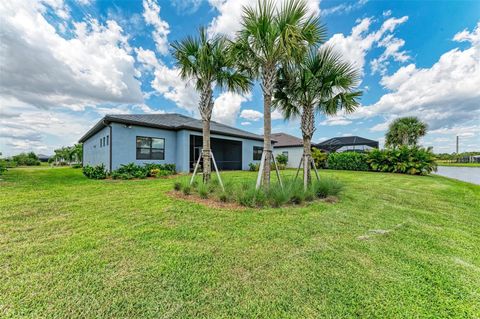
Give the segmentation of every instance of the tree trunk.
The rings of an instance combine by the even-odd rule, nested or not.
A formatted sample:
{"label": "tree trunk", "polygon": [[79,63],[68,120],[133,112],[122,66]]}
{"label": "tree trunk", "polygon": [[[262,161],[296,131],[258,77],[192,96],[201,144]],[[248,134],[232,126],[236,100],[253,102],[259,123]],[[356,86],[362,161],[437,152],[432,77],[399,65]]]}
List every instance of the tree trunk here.
{"label": "tree trunk", "polygon": [[210,180],[211,176],[211,158],[210,151],[211,153],[210,142],[210,121],[208,120],[203,119],[202,121],[203,127],[202,126],[203,142],[202,158],[203,160],[203,182],[206,183]]}
{"label": "tree trunk", "polygon": [[276,77],[275,72],[275,66],[267,66],[264,70],[262,77],[263,77],[263,81],[262,85],[264,101],[264,144],[263,151],[265,154],[265,158],[263,176],[263,184],[267,189],[270,185],[271,166],[272,156],[271,133],[271,108],[273,92]]}
{"label": "tree trunk", "polygon": [[206,183],[210,180],[211,176],[211,158],[210,135],[210,124],[211,116],[214,104],[213,99],[213,91],[211,87],[211,84],[207,84],[201,94],[200,99],[199,109],[202,119],[202,130],[203,146],[202,150],[203,168],[203,182]]}
{"label": "tree trunk", "polygon": [[303,146],[304,160],[303,164],[304,174],[304,189],[306,190],[311,183],[311,161],[312,157],[311,148],[311,140],[315,129],[314,126],[314,115],[313,106],[309,105],[304,105],[302,108],[301,123],[303,142]]}

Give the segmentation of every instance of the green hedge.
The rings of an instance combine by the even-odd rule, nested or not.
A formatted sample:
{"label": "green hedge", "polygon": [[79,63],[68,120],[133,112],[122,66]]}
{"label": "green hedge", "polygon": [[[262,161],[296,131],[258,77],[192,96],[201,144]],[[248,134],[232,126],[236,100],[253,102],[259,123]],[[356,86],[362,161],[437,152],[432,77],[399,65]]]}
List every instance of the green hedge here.
{"label": "green hedge", "polygon": [[435,156],[430,149],[415,147],[402,146],[402,147],[391,149],[374,149],[366,153],[347,152],[337,153],[329,153],[327,161],[327,168],[340,170],[373,171],[398,173],[416,175],[426,175],[436,170],[437,166],[435,160]]}
{"label": "green hedge", "polygon": [[329,169],[344,170],[364,171],[368,171],[370,168],[367,162],[367,154],[363,153],[351,152],[342,152],[340,153],[329,153],[327,161],[327,166]]}
{"label": "green hedge", "polygon": [[430,149],[403,146],[398,148],[392,149],[379,150],[375,149],[368,153],[368,157],[367,161],[373,171],[400,173],[415,175],[426,175],[437,169],[436,158]]}
{"label": "green hedge", "polygon": [[[143,166],[137,165],[134,163],[128,163],[130,164],[121,165],[118,169],[111,172],[110,176],[114,179],[131,179],[138,178],[142,179],[148,177],[161,177],[171,175],[176,173],[176,168],[175,164],[146,164]],[[83,174],[87,177],[93,179],[105,179],[109,175],[105,168],[103,164],[93,167],[88,165],[83,167]]]}

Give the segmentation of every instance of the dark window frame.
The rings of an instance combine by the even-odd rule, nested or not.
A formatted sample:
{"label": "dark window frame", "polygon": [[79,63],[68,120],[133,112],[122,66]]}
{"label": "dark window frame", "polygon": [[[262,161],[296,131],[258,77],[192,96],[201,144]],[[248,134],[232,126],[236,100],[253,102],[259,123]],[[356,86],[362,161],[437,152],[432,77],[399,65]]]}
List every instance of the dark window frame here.
{"label": "dark window frame", "polygon": [[289,157],[289,152],[287,151],[282,151],[282,154],[286,156],[287,157],[287,161]]}
{"label": "dark window frame", "polygon": [[100,138],[100,142],[99,145],[101,149],[102,146],[102,138]]}
{"label": "dark window frame", "polygon": [[[136,160],[165,160],[165,138],[156,137],[142,136],[136,136]],[[138,140],[141,139],[149,139],[149,147],[138,147]],[[163,148],[156,148],[152,147],[153,145],[153,140],[155,139],[164,141],[163,142]],[[139,150],[149,150],[148,156],[146,157],[143,156],[139,157]],[[156,154],[152,151],[156,151],[157,154],[161,154],[161,158],[155,158],[153,154]]]}
{"label": "dark window frame", "polygon": [[261,158],[263,151],[263,147],[259,146],[253,146],[253,160],[261,160]]}
{"label": "dark window frame", "polygon": [[106,146],[110,145],[109,144],[109,135],[107,135],[106,138]]}

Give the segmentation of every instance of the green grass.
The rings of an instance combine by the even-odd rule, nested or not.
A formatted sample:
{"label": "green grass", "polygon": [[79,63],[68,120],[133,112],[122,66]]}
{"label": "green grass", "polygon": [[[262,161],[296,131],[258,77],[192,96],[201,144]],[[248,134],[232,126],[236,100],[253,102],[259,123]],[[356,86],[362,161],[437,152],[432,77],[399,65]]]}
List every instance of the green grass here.
{"label": "green grass", "polygon": [[[322,318],[474,318],[480,315],[480,187],[438,176],[423,177],[366,172],[320,171],[321,176],[339,179],[345,186],[338,203],[315,202],[305,206],[266,209],[224,210],[168,197],[166,193],[172,190],[176,179],[157,179],[122,181],[85,179],[77,168],[39,168],[10,169],[0,182],[0,318],[35,318]],[[255,172],[224,173],[235,182],[255,181]],[[294,175],[294,171],[283,171],[283,175]]]}
{"label": "green grass", "polygon": [[480,163],[458,163],[444,162],[440,162],[440,161],[436,163],[438,164],[436,165],[441,166],[449,166],[466,167],[480,167]]}

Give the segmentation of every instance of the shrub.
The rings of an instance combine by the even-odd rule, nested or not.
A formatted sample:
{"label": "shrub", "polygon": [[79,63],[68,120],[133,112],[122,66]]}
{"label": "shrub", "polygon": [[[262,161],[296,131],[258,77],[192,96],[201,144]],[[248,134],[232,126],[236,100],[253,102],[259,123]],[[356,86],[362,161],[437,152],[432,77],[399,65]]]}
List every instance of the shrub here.
{"label": "shrub", "polygon": [[312,185],[313,192],[314,192],[316,196],[320,198],[324,198],[328,196],[337,196],[343,188],[343,184],[336,180],[332,179],[323,178],[318,181],[315,181]]}
{"label": "shrub", "polygon": [[204,183],[200,183],[197,188],[198,193],[200,197],[204,199],[208,198],[209,192],[210,194],[208,185]]}
{"label": "shrub", "polygon": [[82,168],[82,164],[81,164],[75,163],[77,164],[72,164],[71,167],[75,169],[77,169]]}
{"label": "shrub", "polygon": [[289,196],[289,201],[294,204],[302,204],[305,199],[305,193],[303,184],[304,183],[296,181],[298,182],[293,182],[288,185],[286,185]]}
{"label": "shrub", "polygon": [[1,159],[0,160],[0,175],[4,175],[2,174],[7,171],[7,162],[5,160]]}
{"label": "shrub", "polygon": [[237,199],[240,205],[250,207],[264,207],[267,202],[267,197],[265,191],[261,188],[257,190],[255,187],[255,185],[250,183],[247,188],[244,186],[245,184],[242,185],[243,191],[239,192]]}
{"label": "shrub", "polygon": [[190,185],[187,185],[183,187],[183,191],[184,195],[190,195],[192,190],[192,189]]}
{"label": "shrub", "polygon": [[169,172],[170,174],[168,175],[175,174],[176,172],[176,168],[175,164],[162,164],[148,163],[143,166],[148,170],[146,171],[150,172],[155,169],[156,170]]}
{"label": "shrub", "polygon": [[315,163],[315,166],[318,168],[326,168],[328,155],[327,153],[320,150],[316,148],[313,148],[312,151],[312,157]]}
{"label": "shrub", "polygon": [[40,165],[40,162],[36,154],[32,152],[28,152],[30,153],[21,153],[17,155],[12,157],[12,159],[17,165],[22,166],[36,166]]}
{"label": "shrub", "polygon": [[130,163],[128,164],[123,164],[116,170],[112,172],[112,178],[117,179],[125,179],[142,178],[142,179],[147,177],[150,171],[146,166],[141,166],[137,165],[134,163]]}
{"label": "shrub", "polygon": [[403,146],[393,149],[386,149],[382,150],[374,149],[368,155],[367,162],[373,171],[387,172],[408,174],[415,175],[426,175],[437,169],[435,154],[432,153],[431,149],[427,149],[414,146],[412,147]]}
{"label": "shrub", "polygon": [[177,191],[178,191],[182,190],[182,183],[180,182],[175,182],[174,185],[174,190]]}
{"label": "shrub", "polygon": [[363,153],[353,152],[342,152],[340,153],[329,153],[327,161],[327,166],[329,169],[344,170],[365,171],[369,171],[369,166],[367,162],[367,154]]}
{"label": "shrub", "polygon": [[249,171],[258,171],[259,169],[259,164],[257,163],[249,163]]}
{"label": "shrub", "polygon": [[280,167],[281,163],[282,164],[286,166],[288,162],[288,156],[282,153],[276,156],[276,160]]}
{"label": "shrub", "polygon": [[102,163],[101,165],[93,166],[87,165],[83,167],[83,173],[87,178],[94,179],[105,179],[107,176],[107,172],[104,165]]}
{"label": "shrub", "polygon": [[279,184],[272,184],[268,190],[267,192],[267,196],[269,200],[270,205],[274,207],[279,207],[285,204],[290,200],[289,195],[285,188],[281,188]]}

